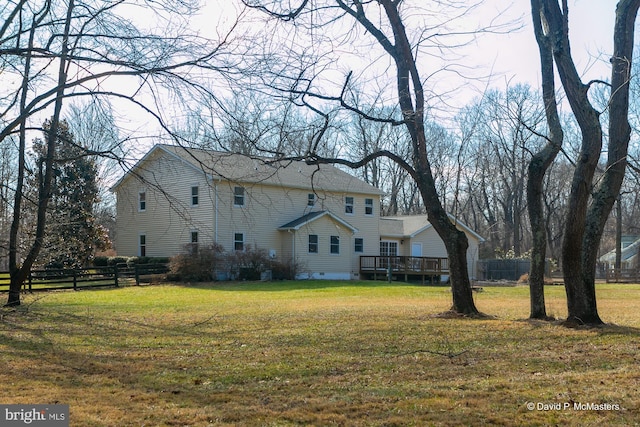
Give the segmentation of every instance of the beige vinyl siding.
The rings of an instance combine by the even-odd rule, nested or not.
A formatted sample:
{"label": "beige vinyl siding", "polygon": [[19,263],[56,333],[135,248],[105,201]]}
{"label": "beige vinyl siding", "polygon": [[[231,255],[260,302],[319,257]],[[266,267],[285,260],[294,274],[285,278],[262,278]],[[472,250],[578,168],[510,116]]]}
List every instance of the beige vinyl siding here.
{"label": "beige vinyl siding", "polygon": [[[349,183],[342,172],[336,175],[348,191],[322,191],[324,179],[311,185],[306,173],[287,172],[288,179],[297,179],[289,187],[280,181],[269,178],[252,183],[224,180],[213,172],[213,179],[191,163],[192,159],[184,159],[164,149],[155,148],[136,165],[135,173],[128,174],[114,188],[117,198],[117,233],[116,248],[119,255],[138,255],[140,234],[146,235],[146,256],[172,256],[182,251],[185,244],[191,243],[191,231],[197,231],[199,244],[204,245],[215,241],[228,251],[233,250],[234,233],[243,233],[245,245],[275,253],[277,260],[290,261],[295,246],[297,261],[318,273],[324,272],[329,277],[335,272],[357,279],[360,255],[377,255],[379,250],[379,215],[380,195],[378,191],[357,180]],[[311,222],[307,227],[322,230],[318,233],[322,253],[314,257],[307,253],[308,230],[298,230],[292,233],[277,230],[282,226],[312,211],[329,211],[357,230],[354,234],[351,229],[328,217],[323,217]],[[340,235],[340,256],[328,254],[330,235]],[[234,206],[234,187],[244,187],[244,207]],[[138,208],[138,195],[141,190],[146,192],[146,209],[141,213]],[[345,214],[345,197],[353,197],[353,215]],[[357,236],[363,239],[363,253],[354,253],[354,240]],[[198,186],[198,206],[192,206],[192,186]],[[372,199],[373,214],[367,216],[365,199]],[[315,206],[308,206],[309,193],[315,194]]]}
{"label": "beige vinyl siding", "polygon": [[[117,228],[116,249],[119,255],[134,256],[139,254],[139,234],[146,234],[146,256],[171,256],[181,252],[184,246],[191,242],[191,231],[198,231],[199,244],[204,245],[214,242],[213,212],[214,206],[214,194],[204,174],[190,167],[186,167],[182,161],[160,153],[146,160],[144,167],[138,170],[138,176],[131,176],[117,188]],[[199,204],[192,207],[191,190],[194,185],[199,187]],[[146,191],[146,210],[139,211],[138,200],[140,191]]]}
{"label": "beige vinyl siding", "polygon": [[[448,256],[444,243],[432,226],[410,239],[404,239],[404,243],[398,247],[402,255],[407,256],[411,256],[411,243],[422,243],[422,256],[427,257],[436,257],[447,258]],[[469,241],[469,247],[467,251],[467,256],[468,272],[471,279],[476,277],[479,242],[477,238],[467,233]]]}
{"label": "beige vinyl siding", "polygon": [[[360,213],[344,215],[343,195],[321,192],[316,195],[316,203],[312,208],[307,205],[309,190],[284,188],[267,185],[220,182],[217,186],[219,202],[218,209],[218,229],[229,231],[228,235],[220,235],[219,242],[227,249],[232,247],[232,232],[245,232],[246,244],[267,250],[276,250],[278,259],[290,259],[292,244],[286,232],[278,231],[279,227],[302,216],[307,213],[315,211],[328,210],[359,230],[355,236],[363,237],[365,246],[363,254],[375,255],[377,250],[378,226],[378,217],[376,212],[369,216],[364,216],[364,198],[371,198],[379,205],[379,196],[363,195],[353,195],[363,207]],[[245,205],[241,207],[234,206],[233,199],[235,186],[245,187]],[[347,270],[357,274],[359,266],[359,257],[350,256],[351,264]],[[350,255],[353,252],[353,235],[349,240]],[[298,253],[298,258],[302,261],[304,256]]]}
{"label": "beige vinyl siding", "polygon": [[[351,269],[351,259],[353,255],[352,240],[353,233],[349,230],[332,219],[325,216],[302,227],[294,233],[296,257],[303,267],[301,272],[303,277],[334,279],[350,279],[352,274]],[[311,233],[318,236],[318,253],[308,253],[308,237]],[[339,236],[339,254],[330,254],[331,236]]]}

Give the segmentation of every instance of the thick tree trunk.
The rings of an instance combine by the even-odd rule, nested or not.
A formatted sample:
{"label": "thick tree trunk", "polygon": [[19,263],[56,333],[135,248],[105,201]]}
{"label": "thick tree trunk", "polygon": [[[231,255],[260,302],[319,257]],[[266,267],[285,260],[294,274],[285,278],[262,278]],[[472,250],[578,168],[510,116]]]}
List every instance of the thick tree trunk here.
{"label": "thick tree trunk", "polygon": [[450,229],[448,233],[448,240],[445,245],[449,256],[450,277],[453,300],[451,310],[457,313],[473,316],[479,314],[474,302],[468,272],[467,254],[468,244],[468,240],[464,232],[459,230],[455,229]]}
{"label": "thick tree trunk", "polygon": [[[398,2],[380,1],[386,13],[395,38],[395,45],[390,45],[388,40],[372,29],[379,42],[392,56],[396,65],[398,98],[404,121],[412,142],[413,154],[413,163],[416,181],[426,208],[429,220],[445,245],[449,259],[450,276],[453,298],[452,310],[460,314],[469,315],[479,314],[474,302],[468,273],[466,256],[468,241],[465,235],[451,221],[439,198],[428,158],[424,121],[425,109],[424,92],[420,76],[398,7]],[[370,21],[362,22],[362,17],[356,17],[367,29],[371,28]]]}
{"label": "thick tree trunk", "polygon": [[544,278],[546,259],[547,235],[543,204],[544,180],[546,172],[561,149],[563,138],[563,133],[559,118],[555,90],[552,47],[550,38],[544,31],[541,19],[541,6],[539,2],[532,0],[532,14],[535,34],[539,49],[541,65],[543,100],[549,132],[548,142],[543,149],[533,156],[528,167],[527,190],[527,205],[532,233],[531,267],[529,276],[530,296],[530,319],[547,319],[544,289]]}
{"label": "thick tree trunk", "polygon": [[535,161],[538,159],[532,159],[529,168],[529,172],[527,189],[528,209],[532,233],[532,239],[531,264],[529,276],[530,298],[530,318],[535,319],[543,319],[547,318],[544,289],[544,278],[547,240],[544,225],[544,217],[542,201],[543,185],[543,181],[546,170],[541,161]]}
{"label": "thick tree trunk", "polygon": [[567,98],[581,131],[582,145],[574,173],[568,206],[571,218],[566,225],[562,249],[562,259],[568,310],[567,323],[597,325],[602,323],[597,310],[595,286],[595,273],[598,249],[605,224],[619,191],[624,177],[630,132],[628,121],[629,82],[632,59],[635,20],[640,4],[640,0],[620,0],[617,6],[614,33],[614,53],[611,59],[612,68],[611,95],[609,106],[609,142],[607,168],[597,189],[593,189],[593,178],[602,151],[603,134],[600,122],[600,113],[593,108],[588,97],[589,84],[582,83],[571,56],[569,40],[568,10],[565,0],[560,7],[557,0],[532,0],[532,10],[543,17],[546,33],[550,39],[554,58]]}
{"label": "thick tree trunk", "polygon": [[429,221],[443,241],[446,249],[449,261],[450,279],[453,301],[451,310],[459,314],[473,316],[479,314],[474,302],[469,278],[467,258],[468,240],[466,234],[458,229],[440,203],[439,203],[435,187],[435,183],[428,167],[428,162],[424,160],[422,168],[427,167],[419,176],[418,185],[427,210]]}

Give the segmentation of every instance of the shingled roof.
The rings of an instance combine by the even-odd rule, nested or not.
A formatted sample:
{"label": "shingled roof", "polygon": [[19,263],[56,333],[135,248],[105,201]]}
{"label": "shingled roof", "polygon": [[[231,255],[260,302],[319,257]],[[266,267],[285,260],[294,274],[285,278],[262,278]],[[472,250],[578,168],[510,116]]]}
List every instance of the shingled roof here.
{"label": "shingled roof", "polygon": [[312,189],[346,193],[379,194],[383,192],[352,175],[331,165],[309,165],[303,161],[280,161],[263,157],[248,156],[240,154],[162,144],[157,144],[133,168],[139,167],[154,151],[161,150],[177,157],[191,166],[216,179],[239,183],[271,185],[282,187],[305,189]]}
{"label": "shingled roof", "polygon": [[[380,234],[385,237],[412,238],[424,231],[432,227],[432,225],[429,221],[427,215],[409,215],[405,216],[399,216],[381,217],[380,228]],[[484,242],[484,238],[471,229],[467,225],[456,219],[453,215],[449,214],[449,218],[462,229],[478,239],[479,241]]]}

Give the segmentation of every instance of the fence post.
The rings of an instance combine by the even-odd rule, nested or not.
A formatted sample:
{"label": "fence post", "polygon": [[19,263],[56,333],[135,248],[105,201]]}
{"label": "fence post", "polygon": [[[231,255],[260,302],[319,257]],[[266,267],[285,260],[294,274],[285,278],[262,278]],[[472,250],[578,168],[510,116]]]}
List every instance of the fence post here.
{"label": "fence post", "polygon": [[74,291],[77,290],[77,278],[76,271],[75,267],[72,271],[73,277],[73,287]]}
{"label": "fence post", "polygon": [[32,292],[32,273],[30,270],[28,278],[28,284],[29,292]]}
{"label": "fence post", "polygon": [[115,264],[113,265],[114,271],[114,281],[115,287],[119,287],[118,276],[118,268],[117,264]]}
{"label": "fence post", "polygon": [[134,264],[134,272],[136,285],[139,286],[140,284],[140,279],[139,268],[138,264]]}

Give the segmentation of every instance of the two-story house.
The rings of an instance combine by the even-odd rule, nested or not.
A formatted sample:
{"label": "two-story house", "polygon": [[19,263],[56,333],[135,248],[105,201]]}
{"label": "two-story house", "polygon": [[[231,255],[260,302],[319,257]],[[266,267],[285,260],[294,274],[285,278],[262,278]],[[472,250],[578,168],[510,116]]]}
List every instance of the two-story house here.
{"label": "two-story house", "polygon": [[118,254],[130,256],[170,256],[180,253],[190,243],[208,244],[216,242],[228,250],[242,250],[249,245],[267,250],[271,256],[282,260],[293,259],[300,260],[312,277],[332,279],[350,279],[358,275],[358,256],[362,254],[377,254],[379,247],[379,221],[380,191],[353,176],[330,165],[308,165],[304,162],[270,162],[241,155],[167,145],[155,145],[112,189],[117,195],[117,228],[116,247]]}
{"label": "two-story house", "polygon": [[[361,256],[406,255],[429,257],[446,257],[443,245],[423,243],[424,237],[440,239],[422,231],[429,229],[426,217],[399,217],[390,222],[380,218],[380,190],[331,165],[311,165],[298,161],[273,161],[229,153],[167,145],[156,145],[126,174],[112,188],[117,197],[117,220],[116,251],[121,256],[172,256],[182,252],[187,245],[219,243],[226,251],[243,250],[248,246],[265,249],[271,257],[304,265],[303,277],[331,279],[352,279],[362,277]],[[465,230],[470,238],[471,248],[477,256],[477,244],[482,239],[470,230]],[[414,232],[409,229],[411,224],[422,224]],[[437,253],[429,253],[428,248],[437,248]]]}

